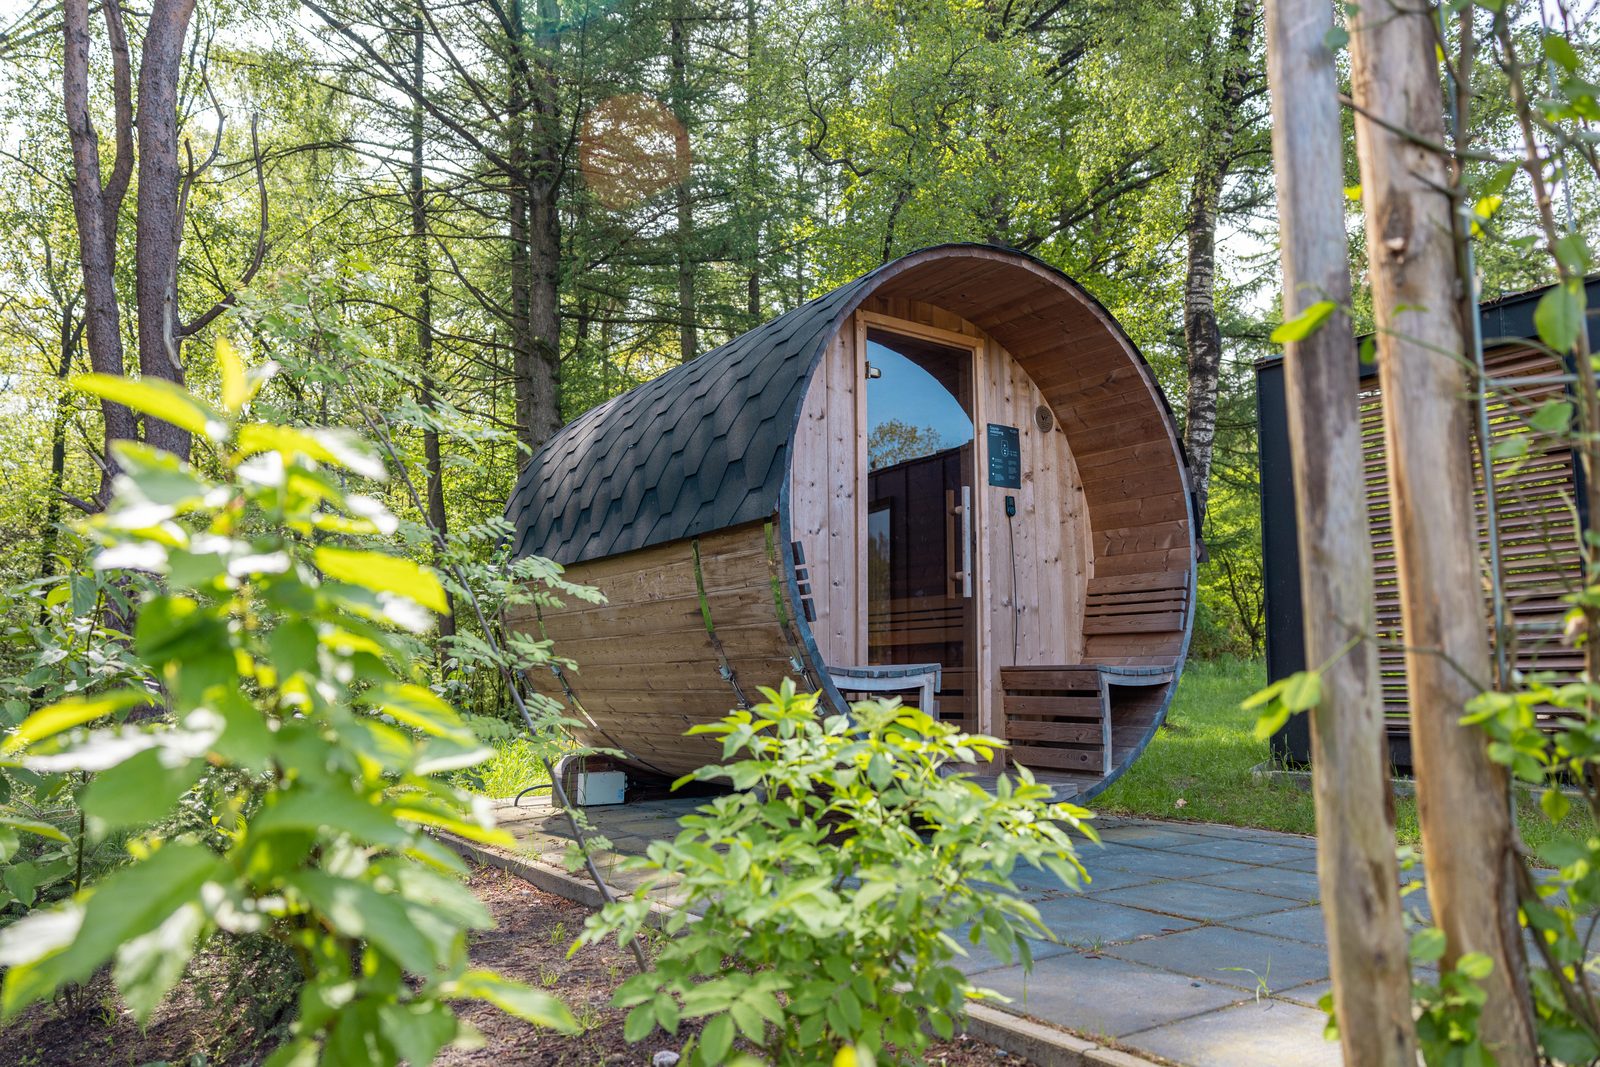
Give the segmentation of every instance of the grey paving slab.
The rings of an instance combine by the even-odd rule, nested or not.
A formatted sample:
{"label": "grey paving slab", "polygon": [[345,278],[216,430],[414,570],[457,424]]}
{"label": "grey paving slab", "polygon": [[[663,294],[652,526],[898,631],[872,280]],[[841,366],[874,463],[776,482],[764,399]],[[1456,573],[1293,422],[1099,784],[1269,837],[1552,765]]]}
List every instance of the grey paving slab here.
{"label": "grey paving slab", "polygon": [[1314,860],[1314,851],[1268,840],[1211,837],[1197,839],[1194,844],[1184,845],[1177,850],[1189,855],[1259,865],[1270,865],[1276,863],[1292,863]]}
{"label": "grey paving slab", "polygon": [[1141,847],[1160,849],[1192,843],[1205,836],[1159,824],[1125,824],[1100,827],[1101,840],[1108,844],[1112,843],[1133,845]]}
{"label": "grey paving slab", "polygon": [[1316,873],[1316,858],[1314,852],[1301,850],[1303,858],[1284,860],[1277,862],[1271,865],[1285,869],[1312,873]]}
{"label": "grey paving slab", "polygon": [[1204,926],[1154,939],[1107,945],[1102,951],[1118,957],[1202,979],[1254,990],[1260,980],[1270,989],[1287,988],[1330,976],[1326,952],[1318,946],[1220,926]]}
{"label": "grey paving slab", "polygon": [[1088,895],[1097,895],[1107,891],[1121,889],[1131,886],[1142,885],[1161,880],[1160,876],[1150,872],[1135,873],[1104,866],[1089,871],[1090,879],[1082,888],[1082,892]]}
{"label": "grey paving slab", "polygon": [[1311,983],[1274,993],[1275,997],[1296,1002],[1305,1006],[1315,1008],[1322,997],[1330,993],[1332,988],[1331,978],[1323,981]]}
{"label": "grey paving slab", "polygon": [[1339,1046],[1323,1038],[1325,1018],[1320,1011],[1271,998],[1244,1003],[1144,1031],[1127,1039],[1127,1044],[1192,1067],[1336,1067],[1341,1061]]}
{"label": "grey paving slab", "polygon": [[1194,921],[1110,903],[1094,898],[1080,896],[1051,899],[1036,904],[1043,922],[1060,941],[1073,945],[1096,948],[1112,943],[1156,937],[1194,926]]}
{"label": "grey paving slab", "polygon": [[1184,878],[1217,873],[1236,868],[1239,864],[1178,851],[1150,849],[1124,845],[1108,845],[1101,848],[1090,847],[1081,851],[1079,857],[1091,874],[1098,870],[1109,868],[1134,873],[1146,873],[1162,878]]}
{"label": "grey paving slab", "polygon": [[[968,940],[968,927],[963,927],[949,933],[968,954],[964,957],[958,957],[954,965],[965,974],[975,975],[981,972],[993,972],[1010,968],[1020,969],[1019,961],[1014,957],[1007,961],[983,945],[972,945]],[[1029,952],[1036,965],[1042,960],[1071,952],[1071,946],[1061,942],[1030,939],[1028,947]]]}
{"label": "grey paving slab", "polygon": [[1102,819],[1095,820],[1103,828],[1107,826],[1163,830],[1186,835],[1224,838],[1231,840],[1259,840],[1279,844],[1292,845],[1309,849],[1315,849],[1315,838],[1266,829],[1234,827],[1222,824],[1181,820],[1127,819]]}
{"label": "grey paving slab", "polygon": [[1220,873],[1195,876],[1194,880],[1207,884],[1268,894],[1305,903],[1316,902],[1320,897],[1320,890],[1315,872],[1308,872],[1279,867],[1240,866]]}
{"label": "grey paving slab", "polygon": [[1327,942],[1322,909],[1316,905],[1272,913],[1228,920],[1227,925],[1255,932],[1278,936],[1325,947]]}
{"label": "grey paving slab", "polygon": [[1179,976],[1109,957],[1067,953],[1039,961],[1031,975],[1024,975],[1021,968],[1005,968],[975,976],[976,983],[1012,998],[1006,1009],[1048,1020],[1092,1038],[1115,1038],[1238,1002],[1246,995],[1237,989]]}
{"label": "grey paving slab", "polygon": [[1290,907],[1292,903],[1282,898],[1188,881],[1165,881],[1101,893],[1098,899],[1197,920],[1220,921],[1260,915]]}

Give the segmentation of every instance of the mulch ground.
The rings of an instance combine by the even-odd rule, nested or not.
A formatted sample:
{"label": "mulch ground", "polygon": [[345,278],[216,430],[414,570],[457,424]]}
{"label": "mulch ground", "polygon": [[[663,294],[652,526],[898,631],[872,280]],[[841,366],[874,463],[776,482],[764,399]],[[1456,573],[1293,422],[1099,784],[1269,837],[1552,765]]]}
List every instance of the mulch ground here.
{"label": "mulch ground", "polygon": [[[553,992],[565,1001],[587,1030],[575,1039],[541,1030],[479,1003],[463,1004],[460,1013],[482,1032],[486,1042],[478,1049],[447,1049],[437,1062],[452,1067],[519,1065],[649,1065],[656,1051],[676,1051],[696,1027],[686,1023],[676,1038],[658,1032],[640,1045],[629,1045],[623,1038],[624,1011],[610,1007],[611,990],[634,971],[633,957],[613,944],[588,947],[568,959],[567,952],[590,909],[542,892],[502,871],[479,867],[468,883],[494,914],[499,926],[474,937],[470,953],[475,963]],[[0,1047],[0,1064],[33,1067],[91,1064],[136,1065],[157,1062],[243,1067],[260,1063],[271,1050],[277,1021],[240,1008],[239,999],[220,996],[228,985],[267,981],[270,972],[242,972],[238,964],[207,953],[197,959],[188,978],[141,1031],[118,1001],[106,973],[87,984],[75,1004],[36,1005],[8,1026]],[[930,1047],[925,1062],[938,1067],[1028,1067],[1028,1062],[976,1041],[960,1038]]]}

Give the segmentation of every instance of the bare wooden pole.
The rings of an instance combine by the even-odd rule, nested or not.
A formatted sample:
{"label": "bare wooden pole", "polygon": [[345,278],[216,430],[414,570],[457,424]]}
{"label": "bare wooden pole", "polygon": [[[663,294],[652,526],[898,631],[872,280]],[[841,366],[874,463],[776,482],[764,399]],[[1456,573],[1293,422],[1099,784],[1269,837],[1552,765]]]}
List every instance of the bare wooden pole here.
{"label": "bare wooden pole", "polygon": [[1452,176],[1446,157],[1434,148],[1445,140],[1432,7],[1388,0],[1365,0],[1351,20],[1352,91],[1368,241],[1403,625],[1420,825],[1431,910],[1448,943],[1443,964],[1451,967],[1466,952],[1482,952],[1493,961],[1479,1035],[1502,1067],[1532,1067],[1537,1061],[1523,947],[1517,926],[1514,839],[1505,770],[1488,759],[1484,734],[1459,722],[1467,703],[1491,683],[1488,629],[1482,600],[1469,443],[1470,414],[1459,306],[1461,287],[1452,240]]}
{"label": "bare wooden pole", "polygon": [[1280,222],[1285,322],[1296,318],[1318,301],[1332,301],[1339,307],[1314,334],[1286,345],[1285,374],[1295,487],[1306,651],[1311,663],[1329,663],[1322,675],[1322,701],[1311,713],[1313,782],[1319,832],[1318,874],[1328,935],[1335,1009],[1345,1063],[1355,1067],[1415,1067],[1417,1055],[1410,1003],[1410,975],[1398,884],[1379,670],[1374,632],[1373,562],[1367,523],[1355,344],[1349,319],[1350,285],[1343,212],[1341,133],[1333,55],[1325,43],[1333,18],[1328,0],[1268,0],[1267,57],[1273,109],[1273,141]]}

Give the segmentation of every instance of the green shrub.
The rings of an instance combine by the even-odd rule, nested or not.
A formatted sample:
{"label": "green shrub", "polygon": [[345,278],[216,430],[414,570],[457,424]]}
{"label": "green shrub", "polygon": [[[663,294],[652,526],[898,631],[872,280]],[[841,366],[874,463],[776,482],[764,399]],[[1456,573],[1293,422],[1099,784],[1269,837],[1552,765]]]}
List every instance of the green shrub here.
{"label": "green shrub", "polygon": [[[574,1030],[572,1016],[551,996],[467,965],[466,932],[492,925],[487,911],[457,879],[463,863],[424,831],[433,826],[479,841],[510,843],[481,810],[436,775],[476,764],[490,755],[452,707],[418,681],[414,641],[446,607],[445,591],[432,570],[376,547],[396,522],[377,500],[349,491],[351,478],[381,479],[385,464],[351,433],[251,422],[243,412],[265,375],[246,375],[229,347],[219,344],[225,412],[167,383],[92,375],[77,381],[85,390],[186,428],[219,459],[219,480],[138,442],[118,443],[115,500],[90,526],[99,571],[137,570],[159,577],[137,606],[132,652],[158,683],[68,698],[32,714],[0,744],[0,761],[16,775],[76,774],[88,780],[78,799],[91,837],[128,833],[131,862],[54,909],[37,911],[0,932],[0,965],[8,966],[0,1001],[6,1015],[90,977],[108,961],[124,1001],[142,1021],[180,978],[195,949],[214,931],[267,937],[287,949],[298,966],[297,1017],[273,1064],[429,1062],[446,1043],[473,1037],[450,1008],[455,999],[479,998],[536,1023]],[[12,831],[49,831],[12,818]]]}
{"label": "green shrub", "polygon": [[896,701],[855,704],[852,716],[817,716],[817,695],[798,694],[788,681],[780,692],[763,689],[767,702],[690,732],[721,736],[727,764],[704,768],[680,781],[726,779],[739,791],[713,800],[685,818],[675,841],[654,843],[632,866],[654,873],[632,896],[591,917],[579,945],[614,934],[624,939],[637,935],[649,918],[650,889],[676,881],[684,900],[669,918],[653,971],[630,979],[619,988],[615,1003],[632,1009],[625,1024],[628,1040],[641,1041],[658,1026],[675,1033],[681,1018],[708,1019],[691,1047],[693,1064],[723,1064],[739,1034],[769,1062],[786,1065],[831,1062],[837,1053],[868,1063],[887,1046],[912,1056],[929,1041],[923,1026],[949,1037],[967,999],[985,997],[953,964],[963,949],[951,932],[964,930],[966,943],[1031,965],[1027,936],[1043,931],[1035,908],[1014,894],[1013,872],[1019,863],[1047,869],[1073,887],[1082,875],[1067,828],[1095,837],[1085,809],[1051,801],[1052,791],[1023,770],[988,792],[959,768],[993,757],[1004,744],[991,738],[966,735]]}

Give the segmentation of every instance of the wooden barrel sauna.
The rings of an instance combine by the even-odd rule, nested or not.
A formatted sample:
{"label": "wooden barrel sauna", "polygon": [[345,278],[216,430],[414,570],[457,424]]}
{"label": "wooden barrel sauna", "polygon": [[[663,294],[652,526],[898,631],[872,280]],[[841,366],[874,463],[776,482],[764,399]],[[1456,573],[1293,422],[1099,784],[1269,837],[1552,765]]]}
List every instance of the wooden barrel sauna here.
{"label": "wooden barrel sauna", "polygon": [[568,706],[584,742],[623,751],[634,770],[674,776],[720,758],[720,746],[684,732],[759,698],[757,687],[792,678],[840,709],[859,694],[897,694],[967,728],[1006,738],[1012,758],[1082,797],[1102,789],[1137,756],[1163,719],[1184,661],[1193,619],[1195,552],[1191,498],[1175,421],[1146,362],[1112,317],[1076,283],[1032,257],[992,247],[948,244],[906,255],[582,415],[554,437],[527,463],[508,505],[516,553],[559,561],[570,580],[598,587],[607,601],[508,611],[508,627],[551,640],[576,669],[534,671],[533,685]]}

